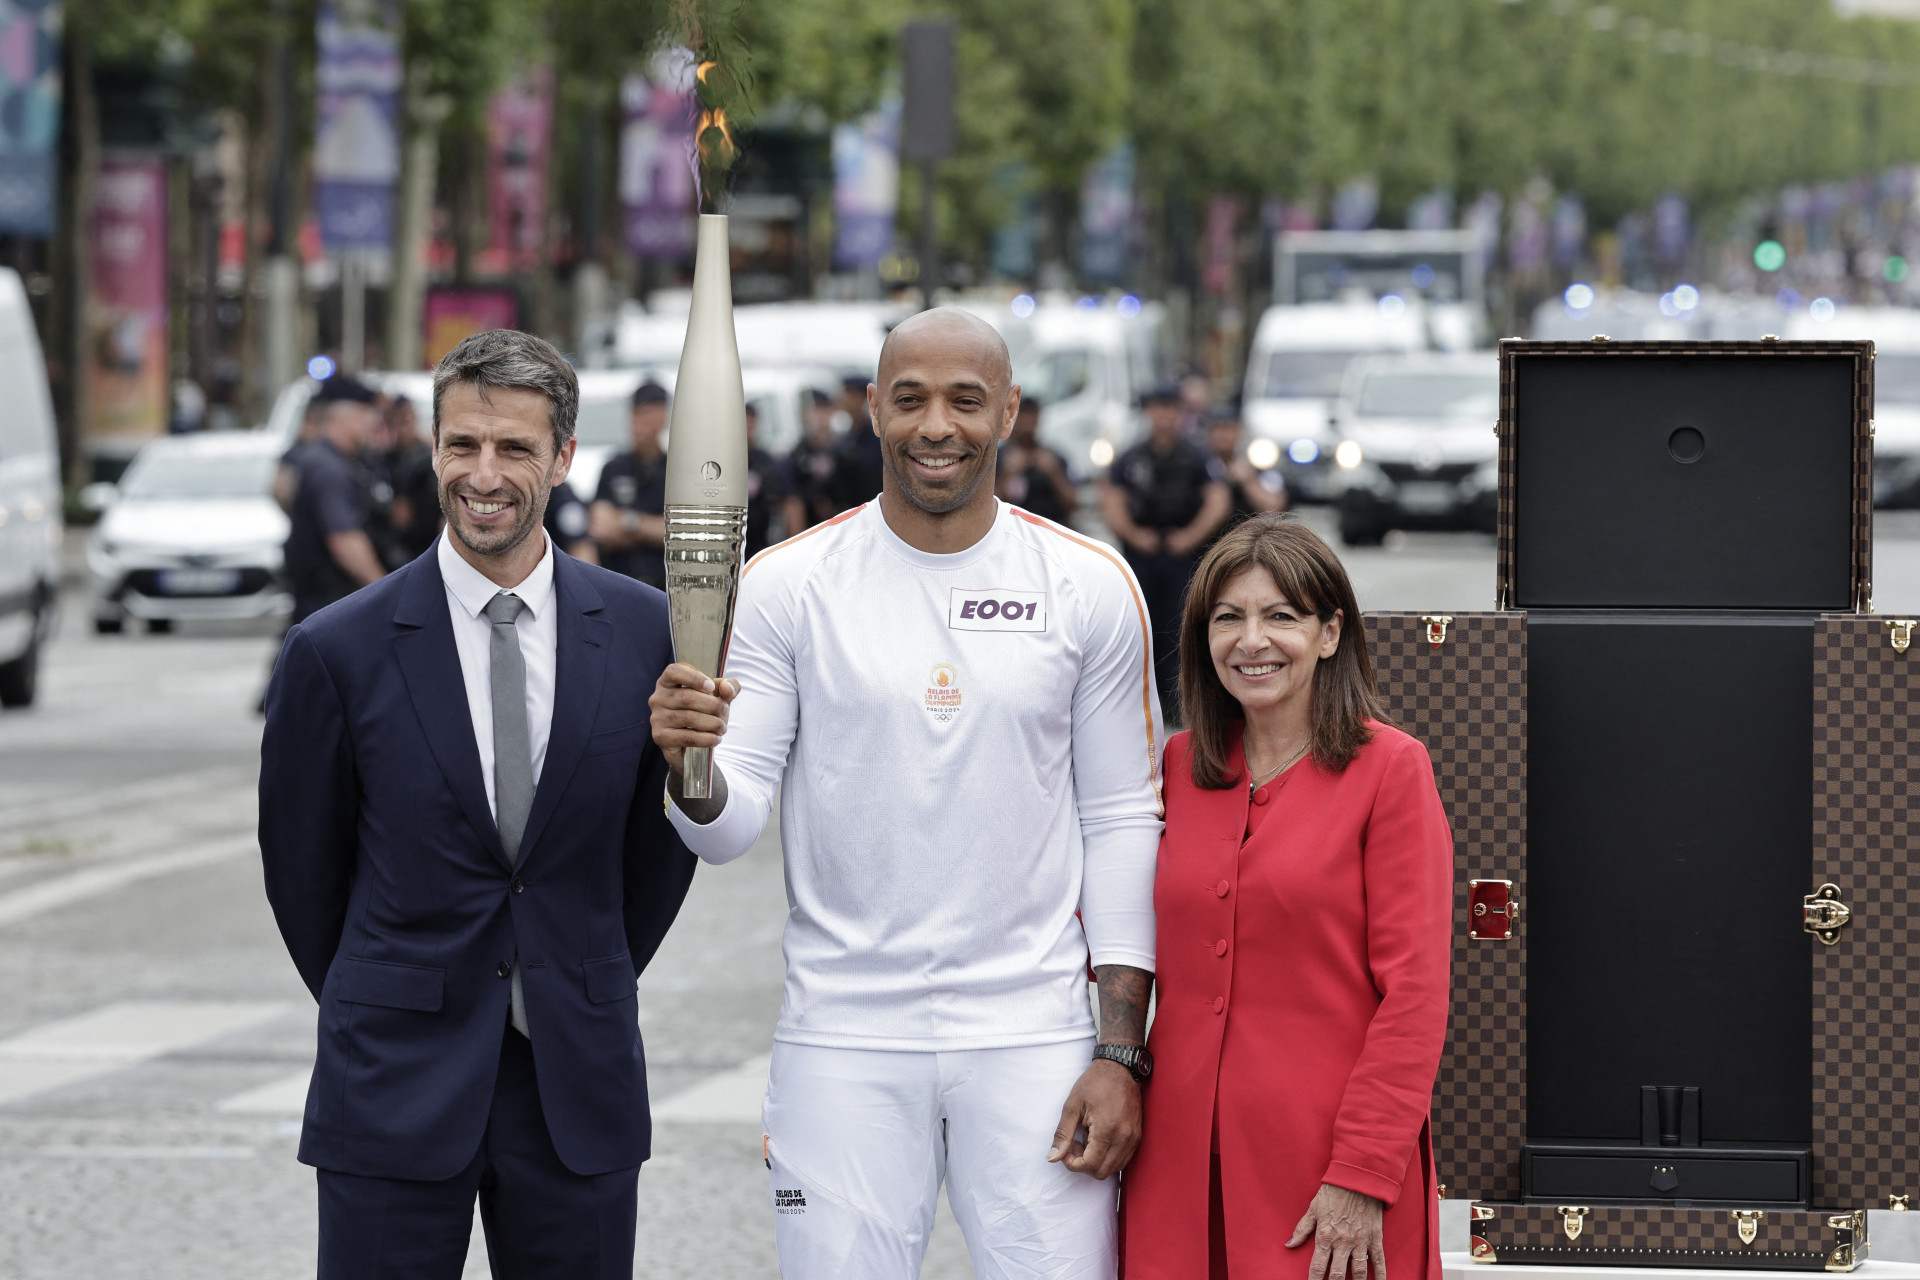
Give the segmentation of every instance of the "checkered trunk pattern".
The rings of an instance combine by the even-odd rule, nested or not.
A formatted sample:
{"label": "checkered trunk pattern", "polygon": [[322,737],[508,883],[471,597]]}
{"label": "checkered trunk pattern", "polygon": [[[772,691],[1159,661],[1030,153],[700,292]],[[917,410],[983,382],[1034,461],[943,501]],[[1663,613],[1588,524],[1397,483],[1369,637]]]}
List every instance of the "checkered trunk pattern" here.
{"label": "checkered trunk pattern", "polygon": [[1847,356],[1854,358],[1854,458],[1851,509],[1851,598],[1856,609],[1871,610],[1872,585],[1872,423],[1874,408],[1873,345],[1867,341],[1553,341],[1510,338],[1499,342],[1500,378],[1497,469],[1496,600],[1498,608],[1511,609],[1515,582],[1514,535],[1517,497],[1514,486],[1517,432],[1515,409],[1517,371],[1529,355],[1593,357],[1667,355],[1684,358],[1820,357]]}
{"label": "checkered trunk pattern", "polygon": [[1911,852],[1920,844],[1920,636],[1905,654],[1892,650],[1885,618],[1828,614],[1816,624],[1814,647],[1814,855],[1810,890],[1832,882],[1854,915],[1832,947],[1808,938],[1813,952],[1813,1203],[1819,1206],[1887,1206],[1887,1196],[1920,1193],[1920,1150],[1912,1131],[1920,1110],[1920,871]]}
{"label": "checkered trunk pattern", "polygon": [[1566,1265],[1685,1266],[1823,1271],[1835,1248],[1854,1241],[1851,1230],[1829,1225],[1827,1211],[1763,1210],[1751,1245],[1743,1242],[1731,1210],[1593,1206],[1583,1219],[1579,1238],[1569,1241],[1564,1230],[1565,1217],[1557,1206],[1496,1204],[1493,1219],[1471,1222],[1474,1238],[1485,1241],[1499,1262],[1540,1262]]}
{"label": "checkered trunk pattern", "polygon": [[[1428,746],[1454,836],[1456,877],[1450,1026],[1436,1084],[1433,1136],[1440,1181],[1451,1198],[1519,1199],[1519,1160],[1526,1135],[1525,946],[1526,631],[1524,613],[1455,614],[1441,645],[1431,645],[1419,614],[1366,614],[1366,631],[1388,717]],[[1468,937],[1467,881],[1473,879],[1510,879],[1521,913],[1512,940],[1479,942]]]}

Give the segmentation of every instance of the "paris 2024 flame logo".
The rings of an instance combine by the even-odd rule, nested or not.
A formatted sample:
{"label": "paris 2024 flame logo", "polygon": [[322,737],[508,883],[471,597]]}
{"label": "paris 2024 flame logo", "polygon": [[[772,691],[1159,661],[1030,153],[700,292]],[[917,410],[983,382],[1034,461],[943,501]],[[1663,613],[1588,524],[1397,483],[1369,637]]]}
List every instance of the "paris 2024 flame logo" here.
{"label": "paris 2024 flame logo", "polygon": [[926,709],[939,723],[952,722],[961,705],[962,697],[956,669],[951,664],[941,663],[935,665],[931,670],[925,698]]}

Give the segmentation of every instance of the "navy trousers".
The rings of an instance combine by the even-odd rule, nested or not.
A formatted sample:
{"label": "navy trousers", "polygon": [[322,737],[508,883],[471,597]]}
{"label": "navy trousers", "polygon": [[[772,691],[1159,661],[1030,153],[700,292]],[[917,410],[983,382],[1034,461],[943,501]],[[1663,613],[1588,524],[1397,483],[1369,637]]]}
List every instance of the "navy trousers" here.
{"label": "navy trousers", "polygon": [[585,1177],[565,1168],[552,1145],[538,1096],[532,1047],[524,1037],[510,1030],[505,1034],[486,1133],[471,1164],[457,1176],[437,1183],[375,1178],[319,1169],[319,1280],[459,1280],[467,1254],[477,1195],[494,1280],[631,1280],[635,1245],[637,1168]]}

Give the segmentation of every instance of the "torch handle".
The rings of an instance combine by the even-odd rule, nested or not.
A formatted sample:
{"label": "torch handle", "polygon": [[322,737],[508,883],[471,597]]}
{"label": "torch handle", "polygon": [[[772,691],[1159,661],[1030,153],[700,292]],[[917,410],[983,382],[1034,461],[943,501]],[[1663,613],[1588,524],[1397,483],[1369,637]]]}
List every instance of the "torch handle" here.
{"label": "torch handle", "polygon": [[691,800],[711,799],[711,768],[712,754],[710,748],[687,747],[684,754],[682,785],[682,793],[685,798]]}

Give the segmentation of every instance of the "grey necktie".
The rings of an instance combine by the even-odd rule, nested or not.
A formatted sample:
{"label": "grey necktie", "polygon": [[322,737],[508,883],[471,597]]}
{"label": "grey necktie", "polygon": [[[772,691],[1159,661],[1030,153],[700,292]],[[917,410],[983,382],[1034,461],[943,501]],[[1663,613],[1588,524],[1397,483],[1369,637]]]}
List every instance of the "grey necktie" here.
{"label": "grey necktie", "polygon": [[[515,621],[526,606],[517,596],[504,592],[496,594],[483,610],[491,624],[489,659],[492,712],[496,825],[509,871],[515,866],[535,791],[526,700],[526,676]],[[510,1015],[512,1026],[523,1035],[528,1034],[519,961],[516,953],[511,972]]]}

